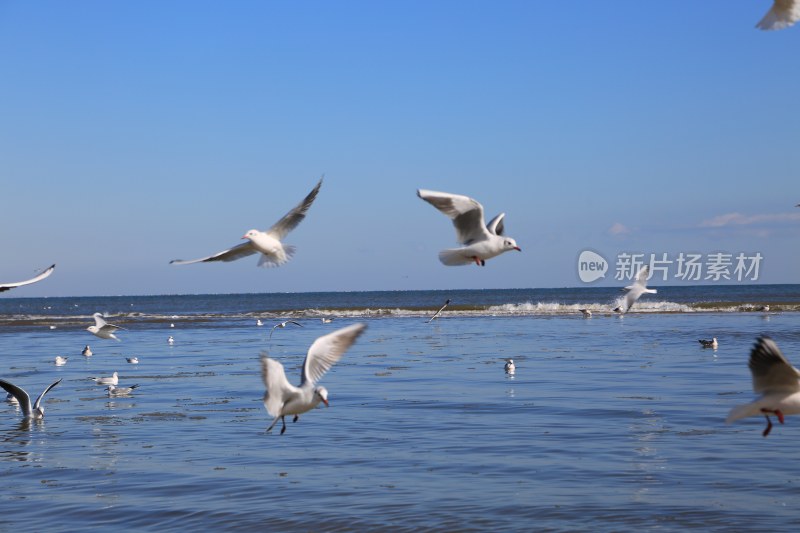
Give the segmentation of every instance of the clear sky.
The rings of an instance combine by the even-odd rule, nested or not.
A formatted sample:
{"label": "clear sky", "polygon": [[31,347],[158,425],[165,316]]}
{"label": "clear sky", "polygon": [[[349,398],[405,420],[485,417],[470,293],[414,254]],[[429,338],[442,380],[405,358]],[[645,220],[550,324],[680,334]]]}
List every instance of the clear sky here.
{"label": "clear sky", "polygon": [[[753,28],[772,3],[768,0],[593,1],[237,1],[33,2],[0,0],[0,282],[19,281],[56,262],[56,273],[44,282],[5,293],[3,297],[86,295],[536,287],[578,286],[577,257],[587,247],[613,262],[619,252],[762,254],[760,283],[800,283],[800,156],[800,67],[800,26],[772,33]],[[438,262],[437,250],[455,246],[455,232],[446,217],[415,196],[418,187],[469,195],[484,204],[487,217],[506,211],[506,230],[524,249],[490,260],[485,267],[445,267]],[[234,246],[248,228],[266,229],[307,194],[324,172],[326,181],[306,220],[285,240],[299,248],[293,261],[277,269],[257,269],[255,257],[225,264],[168,265],[169,259],[201,257]],[[600,284],[616,284],[611,271]]]}

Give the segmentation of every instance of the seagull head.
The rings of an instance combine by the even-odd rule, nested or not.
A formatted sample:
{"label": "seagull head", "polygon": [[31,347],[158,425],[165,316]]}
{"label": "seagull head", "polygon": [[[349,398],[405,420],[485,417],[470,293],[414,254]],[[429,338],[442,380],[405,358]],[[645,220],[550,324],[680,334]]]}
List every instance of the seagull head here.
{"label": "seagull head", "polygon": [[319,387],[314,390],[314,395],[328,407],[329,407],[328,396],[328,390],[323,387]]}
{"label": "seagull head", "polygon": [[86,328],[86,330],[93,334],[95,334],[99,331],[98,330],[97,326],[90,326]]}
{"label": "seagull head", "polygon": [[34,408],[32,414],[34,418],[43,418],[44,416],[44,408],[41,406]]}
{"label": "seagull head", "polygon": [[514,239],[510,238],[506,238],[505,240],[504,238],[504,248],[507,250],[515,249],[513,250],[521,251],[521,249],[517,244]]}
{"label": "seagull head", "polygon": [[247,239],[252,240],[256,237],[259,232],[255,229],[250,229],[252,230],[247,231],[243,237],[241,238],[243,239]]}

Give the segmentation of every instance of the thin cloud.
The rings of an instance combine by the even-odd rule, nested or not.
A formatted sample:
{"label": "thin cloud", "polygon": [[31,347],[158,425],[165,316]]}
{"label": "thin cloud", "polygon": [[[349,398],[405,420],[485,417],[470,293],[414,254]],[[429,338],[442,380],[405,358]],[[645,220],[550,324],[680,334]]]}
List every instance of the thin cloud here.
{"label": "thin cloud", "polygon": [[621,223],[616,222],[609,228],[608,233],[612,235],[621,235],[630,233],[630,229]]}
{"label": "thin cloud", "polygon": [[800,213],[784,213],[770,214],[744,215],[740,213],[727,213],[702,222],[699,227],[704,227],[719,228],[729,226],[744,226],[782,222],[787,222],[800,221]]}

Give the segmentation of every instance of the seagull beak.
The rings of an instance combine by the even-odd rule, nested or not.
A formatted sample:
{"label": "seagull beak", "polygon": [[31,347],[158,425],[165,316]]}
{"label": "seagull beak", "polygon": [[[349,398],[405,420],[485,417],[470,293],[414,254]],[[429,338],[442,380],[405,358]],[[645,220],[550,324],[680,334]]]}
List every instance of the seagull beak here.
{"label": "seagull beak", "polygon": [[322,399],[322,400],[326,406],[327,407],[329,407],[329,403],[327,399]]}
{"label": "seagull beak", "polygon": [[247,235],[245,235],[240,238],[243,239],[243,240],[248,238]]}
{"label": "seagull beak", "polygon": [[521,252],[521,248],[517,246],[515,246],[514,249]]}

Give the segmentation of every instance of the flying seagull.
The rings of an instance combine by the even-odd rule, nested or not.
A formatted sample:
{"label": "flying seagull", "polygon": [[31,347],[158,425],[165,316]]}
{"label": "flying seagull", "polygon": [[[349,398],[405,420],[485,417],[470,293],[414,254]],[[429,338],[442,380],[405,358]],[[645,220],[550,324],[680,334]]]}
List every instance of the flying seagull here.
{"label": "flying seagull", "polygon": [[285,328],[288,324],[293,324],[300,327],[304,327],[299,323],[298,322],[289,320],[289,321],[280,322],[274,326],[273,327],[270,333],[269,339],[270,338],[271,339],[273,333],[276,328],[280,328],[281,329]]}
{"label": "flying seagull", "polygon": [[587,309],[579,309],[579,310],[582,314],[584,318],[590,318],[592,317],[592,313],[591,310]]}
{"label": "flying seagull", "polygon": [[432,322],[435,318],[437,318],[442,311],[450,304],[451,300],[447,299],[444,304],[429,320],[428,323]]}
{"label": "flying seagull", "polygon": [[800,1],[796,0],[774,0],[773,5],[763,18],[757,23],[756,27],[762,30],[778,30],[790,27],[800,20]]}
{"label": "flying seagull", "polygon": [[316,198],[322,183],[322,177],[313,190],[306,196],[304,200],[266,231],[261,231],[254,229],[249,230],[241,239],[247,239],[247,242],[207,257],[193,260],[172,260],[169,264],[188,264],[201,262],[232,261],[255,254],[261,254],[258,264],[259,267],[277,267],[289,261],[295,252],[295,246],[285,245],[281,242],[305,217],[308,210]]}
{"label": "flying seagull", "polygon": [[36,276],[30,279],[24,281],[8,283],[0,283],[0,292],[2,292],[18,287],[35,283],[44,279],[51,275],[55,268],[55,263]]}
{"label": "flying seagull", "polygon": [[613,310],[623,314],[628,312],[637,300],[645,293],[652,294],[658,293],[656,289],[648,289],[646,285],[649,267],[645,266],[640,269],[633,284],[622,289],[627,292],[623,303]]}
{"label": "flying seagull", "polygon": [[323,387],[317,387],[316,384],[333,365],[338,362],[347,350],[366,329],[366,324],[358,323],[346,327],[316,339],[309,349],[302,368],[300,387],[288,383],[282,363],[270,358],[263,351],[261,356],[262,370],[262,378],[267,390],[263,399],[266,410],[274,419],[266,432],[271,431],[278,421],[282,422],[281,435],[286,431],[285,415],[295,415],[293,421],[297,421],[300,415],[312,409],[322,402],[329,407],[327,390]]}
{"label": "flying seagull", "polygon": [[0,386],[15,398],[18,402],[26,419],[40,419],[44,417],[44,409],[40,404],[46,394],[54,387],[59,384],[62,380],[60,379],[54,382],[45,389],[38,397],[32,406],[30,397],[26,391],[19,387],[5,380],[0,379]]}
{"label": "flying seagull", "polygon": [[442,263],[448,266],[466,265],[474,262],[480,266],[485,266],[485,261],[510,250],[521,251],[514,239],[503,236],[504,228],[503,220],[506,213],[499,214],[486,225],[484,219],[484,211],[482,205],[475,200],[466,196],[434,191],[419,189],[417,195],[435,207],[450,218],[455,226],[458,242],[462,244],[462,248],[442,250],[439,254],[439,258]]}
{"label": "flying seagull", "polygon": [[[121,340],[115,336],[114,333],[117,329],[126,329],[119,326],[107,323],[100,312],[92,314],[96,323],[94,326],[90,326],[85,329],[97,337],[104,339],[113,339],[119,342]],[[87,354],[85,349],[84,351],[84,355],[90,355],[91,351]]]}
{"label": "flying seagull", "polygon": [[772,430],[772,423],[768,415],[774,414],[782,425],[784,421],[784,415],[800,414],[800,371],[791,365],[783,355],[774,341],[766,336],[760,336],[751,351],[749,362],[754,392],[762,395],[753,402],[733,408],[726,419],[726,424],[746,417],[764,415],[768,423],[762,434],[765,438]]}

